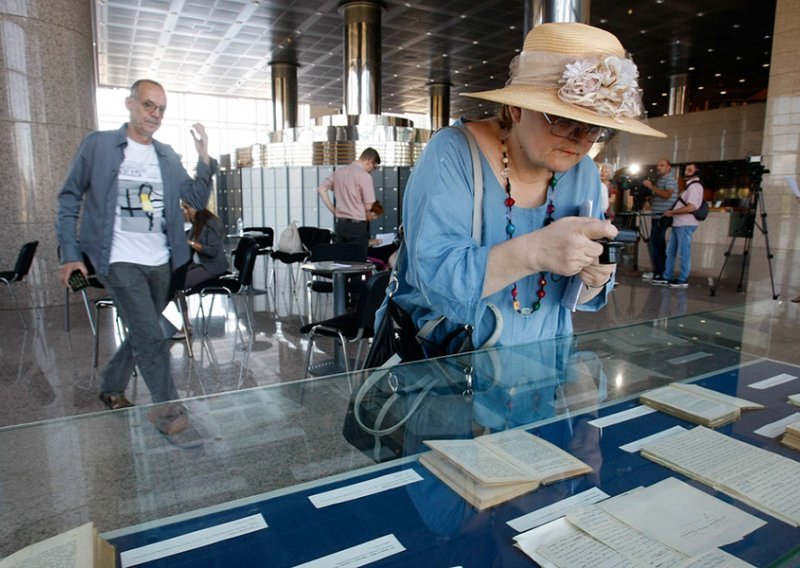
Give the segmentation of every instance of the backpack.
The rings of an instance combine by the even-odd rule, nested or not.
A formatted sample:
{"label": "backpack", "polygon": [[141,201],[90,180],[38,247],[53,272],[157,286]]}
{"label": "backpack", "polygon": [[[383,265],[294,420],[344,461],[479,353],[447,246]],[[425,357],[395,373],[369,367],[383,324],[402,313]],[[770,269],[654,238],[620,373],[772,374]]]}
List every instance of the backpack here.
{"label": "backpack", "polygon": [[[701,221],[705,220],[708,217],[709,211],[708,201],[703,200],[698,208],[692,213],[696,220]],[[687,188],[694,183],[699,183],[699,181],[695,180],[686,185],[686,189]],[[686,202],[681,198],[683,197],[678,197],[678,201],[686,205]]]}
{"label": "backpack", "polygon": [[297,253],[306,252],[306,250],[302,243],[297,225],[297,222],[293,222],[283,230],[280,235],[277,246],[277,250],[283,252],[292,254]]}
{"label": "backpack", "polygon": [[709,213],[709,209],[708,202],[703,201],[700,207],[693,212],[694,217],[699,221],[702,221],[706,219]]}

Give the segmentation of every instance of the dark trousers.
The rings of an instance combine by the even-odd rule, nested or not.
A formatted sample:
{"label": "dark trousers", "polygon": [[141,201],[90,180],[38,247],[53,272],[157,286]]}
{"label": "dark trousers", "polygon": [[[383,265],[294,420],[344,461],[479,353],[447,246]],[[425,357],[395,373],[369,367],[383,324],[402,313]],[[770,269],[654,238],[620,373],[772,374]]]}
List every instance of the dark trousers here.
{"label": "dark trousers", "polygon": [[115,263],[110,265],[108,274],[99,278],[110,293],[120,317],[127,330],[127,336],[102,373],[101,391],[112,394],[123,394],[130,380],[135,364],[139,369],[155,403],[178,399],[178,394],[171,376],[168,344],[160,324],[161,314],[169,299],[171,272],[169,263],[155,267],[126,263]]}
{"label": "dark trousers", "polygon": [[357,244],[363,247],[363,259],[366,261],[369,237],[369,224],[365,221],[353,221],[346,219],[337,219],[335,225],[335,235],[337,243],[350,244]]}
{"label": "dark trousers", "polygon": [[660,218],[652,218],[652,224],[650,238],[648,245],[652,263],[654,276],[662,276],[665,270],[666,258],[666,247],[667,241],[666,234],[668,229],[661,227],[660,220]]}

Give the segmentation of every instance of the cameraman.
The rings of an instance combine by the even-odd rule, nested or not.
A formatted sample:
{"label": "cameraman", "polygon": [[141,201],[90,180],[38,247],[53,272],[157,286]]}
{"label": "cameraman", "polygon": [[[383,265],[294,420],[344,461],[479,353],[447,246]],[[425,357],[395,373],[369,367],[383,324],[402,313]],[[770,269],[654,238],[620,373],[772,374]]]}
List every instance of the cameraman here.
{"label": "cameraman", "polygon": [[671,163],[666,159],[662,159],[657,163],[656,170],[659,176],[655,184],[649,179],[644,180],[643,185],[652,192],[651,210],[652,214],[651,221],[651,233],[648,245],[653,267],[652,275],[644,274],[643,278],[652,278],[652,284],[667,284],[663,277],[666,261],[666,227],[662,226],[661,221],[664,212],[672,208],[676,198],[678,189],[677,180],[671,174]]}

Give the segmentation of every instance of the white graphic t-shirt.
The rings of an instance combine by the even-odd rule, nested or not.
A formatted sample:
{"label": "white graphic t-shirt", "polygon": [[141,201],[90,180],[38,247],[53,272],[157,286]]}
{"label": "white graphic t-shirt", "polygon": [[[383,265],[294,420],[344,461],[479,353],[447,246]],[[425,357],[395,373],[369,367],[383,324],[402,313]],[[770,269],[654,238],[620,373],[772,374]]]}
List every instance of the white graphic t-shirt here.
{"label": "white graphic t-shirt", "polygon": [[140,144],[128,138],[118,178],[116,218],[110,259],[110,263],[125,262],[150,266],[158,266],[167,262],[169,258],[169,251],[165,231],[163,199],[164,195],[161,175],[156,153],[152,144]]}

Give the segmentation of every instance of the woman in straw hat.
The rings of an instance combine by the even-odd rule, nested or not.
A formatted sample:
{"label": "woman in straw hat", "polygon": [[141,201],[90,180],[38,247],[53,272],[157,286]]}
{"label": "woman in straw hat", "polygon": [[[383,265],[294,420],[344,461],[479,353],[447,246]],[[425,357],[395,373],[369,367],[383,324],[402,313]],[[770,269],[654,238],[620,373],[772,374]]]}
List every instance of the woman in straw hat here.
{"label": "woman in straw hat", "polygon": [[456,128],[445,128],[434,136],[415,165],[404,196],[404,224],[406,244],[402,251],[395,301],[410,313],[418,327],[443,315],[447,320],[433,331],[432,341],[441,340],[460,324],[472,324],[474,346],[490,341],[507,345],[572,334],[571,309],[561,304],[568,278],[576,274],[583,282],[577,309],[595,311],[603,307],[613,284],[614,266],[597,263],[603,247],[595,241],[616,236],[616,230],[596,207],[591,217],[578,217],[582,203],[600,201],[601,184],[596,166],[587,154],[593,143],[606,140],[618,130],[650,136],[666,137],[643,123],[637,69],[616,37],[601,29],[574,23],[540,24],[527,35],[522,51],[512,62],[506,87],[468,95],[502,104],[498,117],[476,122],[458,121],[478,142],[483,179],[481,244],[472,238],[473,206],[472,158],[465,135]]}

